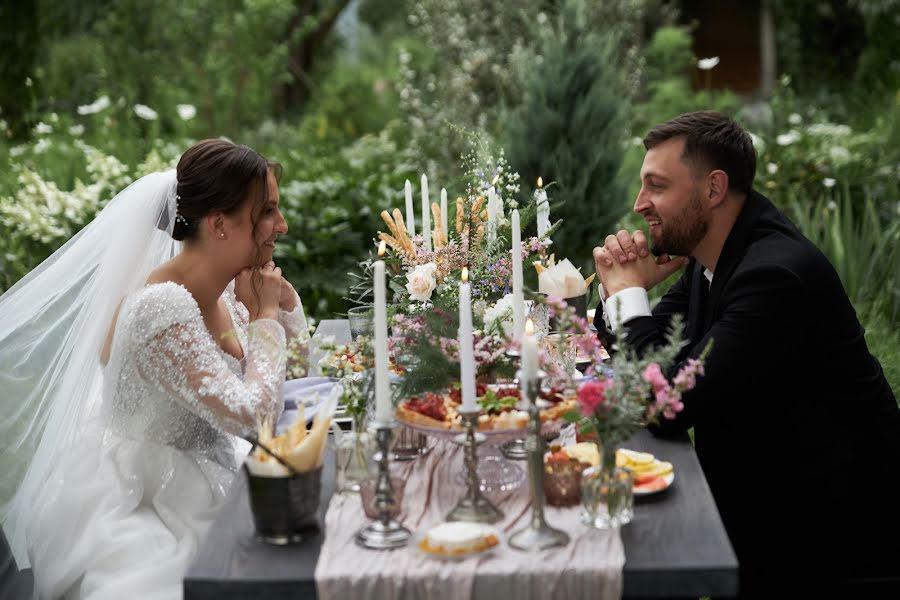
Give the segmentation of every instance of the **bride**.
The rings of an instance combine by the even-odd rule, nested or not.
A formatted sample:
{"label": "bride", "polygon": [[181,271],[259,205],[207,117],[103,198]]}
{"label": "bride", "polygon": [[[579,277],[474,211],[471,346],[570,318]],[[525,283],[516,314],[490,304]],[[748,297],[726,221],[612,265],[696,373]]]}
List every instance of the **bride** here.
{"label": "bride", "polygon": [[16,490],[3,512],[3,526],[20,568],[32,565],[37,596],[44,598],[180,598],[181,580],[236,471],[241,439],[255,436],[259,424],[275,422],[282,411],[281,388],[285,378],[286,340],[307,333],[301,300],[272,261],[274,242],[288,230],[277,204],[279,167],[249,148],[223,140],[205,140],[183,154],[175,171],[144,176],[114,198],[93,222],[0,298],[0,387],[3,391],[0,422],[5,469],[0,474],[4,502]]}

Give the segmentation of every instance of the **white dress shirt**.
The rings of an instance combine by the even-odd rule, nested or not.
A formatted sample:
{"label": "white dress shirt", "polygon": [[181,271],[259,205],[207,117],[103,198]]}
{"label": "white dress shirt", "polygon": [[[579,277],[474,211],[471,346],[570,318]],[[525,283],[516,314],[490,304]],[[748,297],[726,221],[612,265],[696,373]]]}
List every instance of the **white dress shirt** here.
{"label": "white dress shirt", "polygon": [[[615,333],[622,324],[626,323],[632,319],[652,315],[647,290],[640,287],[632,287],[623,289],[607,298],[604,289],[601,283],[600,288],[600,295],[604,313],[604,319],[609,330]],[[711,285],[714,273],[708,269],[704,269],[704,275]]]}

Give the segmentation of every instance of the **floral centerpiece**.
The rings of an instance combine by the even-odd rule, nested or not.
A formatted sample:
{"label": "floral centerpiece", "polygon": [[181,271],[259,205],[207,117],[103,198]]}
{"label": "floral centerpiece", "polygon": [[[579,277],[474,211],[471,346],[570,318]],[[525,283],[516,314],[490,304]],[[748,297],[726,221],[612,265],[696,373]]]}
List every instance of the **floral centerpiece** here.
{"label": "floral centerpiece", "polygon": [[[463,268],[467,268],[472,289],[476,372],[482,381],[514,375],[515,363],[506,351],[512,346],[512,299],[511,210],[518,209],[523,230],[537,218],[540,222],[539,235],[523,238],[521,248],[524,265],[546,260],[550,237],[561,223],[549,224],[547,193],[541,186],[523,206],[512,197],[519,191],[518,174],[511,172],[502,153],[495,159],[482,144],[463,158],[467,179],[464,194],[451,202],[430,202],[430,226],[427,234],[410,235],[404,213],[398,208],[382,211],[381,217],[386,229],[378,232],[376,243],[384,242],[387,249],[385,256],[389,300],[388,311],[392,333],[389,345],[398,371],[404,374],[403,382],[394,390],[397,398],[450,387],[459,377],[458,311],[460,286]],[[350,299],[359,304],[367,304],[371,296],[373,256],[362,262],[357,285],[351,289]]]}

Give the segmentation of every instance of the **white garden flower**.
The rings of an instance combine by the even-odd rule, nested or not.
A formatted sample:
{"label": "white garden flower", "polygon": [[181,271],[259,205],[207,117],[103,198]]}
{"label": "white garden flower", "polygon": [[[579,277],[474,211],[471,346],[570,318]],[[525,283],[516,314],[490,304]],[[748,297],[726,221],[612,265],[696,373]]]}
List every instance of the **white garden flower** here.
{"label": "white garden flower", "polygon": [[833,212],[837,209],[837,205],[835,201],[833,200],[829,200],[826,205],[827,209],[832,212]]}
{"label": "white garden flower", "polygon": [[776,143],[781,146],[788,146],[794,143],[800,139],[800,134],[796,130],[792,130],[785,134],[778,135],[776,139]]}
{"label": "white garden flower", "polygon": [[429,300],[436,286],[435,272],[437,268],[435,263],[431,262],[423,265],[417,265],[415,269],[406,275],[408,282],[405,287],[410,294],[410,298],[415,301],[424,302]]}
{"label": "white garden flower", "polygon": [[840,137],[847,136],[852,133],[852,129],[846,125],[827,123],[817,123],[808,127],[807,131],[813,135]]}
{"label": "white garden flower", "polygon": [[829,149],[829,155],[832,161],[838,164],[843,164],[849,162],[851,159],[851,155],[850,151],[846,148],[842,146],[835,146]]}
{"label": "white garden flower", "polygon": [[792,125],[799,125],[802,121],[802,117],[797,113],[791,113],[788,118],[788,122]]}
{"label": "white garden flower", "polygon": [[24,154],[28,149],[27,145],[22,144],[22,145],[13,146],[9,151],[10,156],[14,158],[18,157]]}
{"label": "white garden flower", "polygon": [[80,124],[76,124],[68,128],[68,133],[74,137],[79,137],[83,134],[85,130],[84,126]]}
{"label": "white garden flower", "polygon": [[837,181],[833,178],[827,178],[827,177],[823,179],[823,185],[827,188],[831,188],[835,186],[836,182]]}
{"label": "white garden flower", "polygon": [[774,175],[778,172],[779,168],[779,166],[775,163],[769,162],[767,165],[767,170],[768,174],[773,175]]}
{"label": "white garden flower", "polygon": [[145,120],[152,121],[156,120],[158,116],[157,112],[145,105],[141,104],[136,104],[133,108],[135,114],[140,118]]}
{"label": "white garden flower", "polygon": [[48,138],[42,138],[34,145],[33,150],[36,154],[42,154],[53,145]]}
{"label": "white garden flower", "polygon": [[507,294],[492,306],[484,310],[483,318],[486,329],[492,327],[494,323],[498,321],[504,333],[512,333],[513,301],[513,294]]}
{"label": "white garden flower", "polygon": [[720,62],[720,58],[717,56],[713,57],[700,59],[697,62],[697,67],[701,70],[710,70],[717,66]]}
{"label": "white garden flower", "polygon": [[35,133],[39,135],[43,135],[52,134],[53,130],[52,126],[43,122],[39,122],[34,129]]}
{"label": "white garden flower", "polygon": [[91,104],[78,106],[76,112],[80,115],[96,114],[104,110],[109,107],[111,103],[109,98],[107,95],[103,95]]}
{"label": "white garden flower", "polygon": [[748,131],[748,135],[750,136],[753,147],[760,153],[764,152],[766,144],[762,138],[753,133]]}
{"label": "white garden flower", "polygon": [[175,107],[180,118],[184,121],[188,121],[192,119],[196,116],[196,106],[189,104],[179,104]]}

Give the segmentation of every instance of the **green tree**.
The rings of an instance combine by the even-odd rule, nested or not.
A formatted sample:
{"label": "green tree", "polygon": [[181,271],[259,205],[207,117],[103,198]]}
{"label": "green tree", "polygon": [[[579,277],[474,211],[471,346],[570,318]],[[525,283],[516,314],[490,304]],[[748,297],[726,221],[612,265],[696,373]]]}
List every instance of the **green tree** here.
{"label": "green tree", "polygon": [[617,177],[623,154],[623,141],[628,125],[629,90],[622,73],[619,40],[612,31],[593,31],[588,29],[581,1],[570,0],[562,10],[555,27],[547,31],[537,49],[540,57],[524,84],[522,104],[510,111],[506,120],[505,145],[509,162],[525,182],[533,182],[540,176],[559,185],[553,199],[562,199],[565,203],[555,215],[564,219],[564,226],[555,237],[555,249],[578,264],[590,261],[591,249],[596,243],[598,234],[609,231],[625,210],[623,187]]}
{"label": "green tree", "polygon": [[28,109],[31,105],[33,90],[25,81],[30,82],[40,42],[37,8],[35,0],[24,0],[20,2],[6,2],[0,5],[0,44],[4,49],[0,58],[0,119],[6,120],[10,131],[16,137],[23,137],[29,129],[29,123],[26,117]]}

